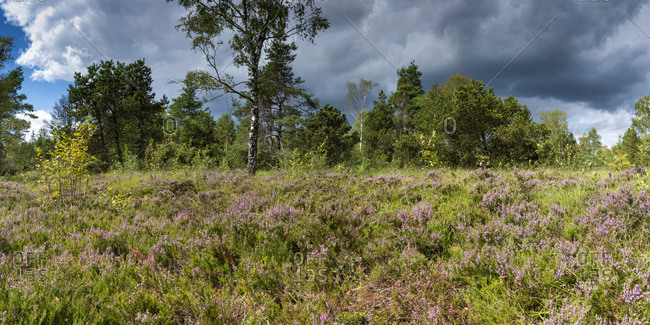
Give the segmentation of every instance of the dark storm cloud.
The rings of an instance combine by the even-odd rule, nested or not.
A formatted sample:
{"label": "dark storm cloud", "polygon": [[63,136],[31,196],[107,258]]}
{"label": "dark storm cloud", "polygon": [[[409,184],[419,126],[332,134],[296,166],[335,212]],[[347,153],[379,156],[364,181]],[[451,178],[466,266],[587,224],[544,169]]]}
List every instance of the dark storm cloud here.
{"label": "dark storm cloud", "polygon": [[[584,102],[593,107],[613,110],[628,95],[626,91],[646,80],[648,60],[637,60],[648,55],[650,39],[619,47],[615,38],[621,27],[632,25],[628,16],[634,19],[645,1],[611,1],[593,2],[561,0],[523,2],[504,0],[478,1],[343,1],[327,0],[322,6],[333,27],[320,36],[315,47],[324,51],[319,55],[315,49],[305,51],[315,60],[303,59],[300,63],[315,63],[329,68],[321,70],[318,80],[332,80],[370,78],[396,81],[395,72],[376,50],[347,22],[343,15],[349,18],[374,45],[396,65],[404,66],[413,58],[423,71],[423,83],[428,88],[434,81],[443,82],[453,73],[459,72],[488,83],[545,25],[552,23],[530,45],[492,84],[498,94],[514,94],[525,97],[548,97],[570,102]],[[431,41],[430,39],[418,39],[417,35],[434,35],[434,41],[447,40],[447,48],[417,43]],[[337,97],[336,102],[342,102],[342,83],[328,91],[328,95]],[[404,50],[412,46],[430,47],[436,51],[409,53]],[[453,57],[440,67],[435,61],[453,52]],[[394,85],[384,84],[386,91],[394,90]],[[374,67],[382,66],[383,72],[372,68],[374,61]],[[637,30],[639,37],[644,35]]]}

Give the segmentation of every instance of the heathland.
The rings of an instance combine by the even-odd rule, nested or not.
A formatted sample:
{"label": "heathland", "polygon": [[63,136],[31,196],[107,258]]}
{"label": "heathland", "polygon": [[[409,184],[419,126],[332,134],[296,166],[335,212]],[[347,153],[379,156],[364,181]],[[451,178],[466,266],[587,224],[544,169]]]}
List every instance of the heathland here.
{"label": "heathland", "polygon": [[97,174],[89,179],[89,187],[73,200],[44,200],[34,178],[0,181],[0,321],[7,323],[304,324],[411,324],[566,323],[641,324],[650,320],[650,245],[648,234],[650,223],[650,174],[642,167],[614,173],[606,170],[569,172],[551,169],[456,170],[443,168],[427,170],[338,171],[299,173],[263,173],[253,177],[237,172],[190,169],[157,172]]}

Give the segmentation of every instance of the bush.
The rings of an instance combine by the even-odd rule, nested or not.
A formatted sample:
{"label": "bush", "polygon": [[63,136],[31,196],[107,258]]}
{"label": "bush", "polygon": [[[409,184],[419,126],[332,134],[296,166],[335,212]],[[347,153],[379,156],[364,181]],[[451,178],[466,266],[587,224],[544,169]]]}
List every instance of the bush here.
{"label": "bush", "polygon": [[392,159],[392,163],[394,167],[402,168],[412,166],[419,165],[420,161],[421,153],[423,150],[422,145],[418,138],[419,137],[412,133],[405,133],[396,141],[394,147],[394,151]]}
{"label": "bush", "polygon": [[55,144],[55,150],[49,152],[51,159],[43,159],[40,147],[37,150],[37,160],[39,164],[40,177],[39,182],[45,193],[41,200],[75,199],[80,192],[82,184],[90,178],[88,168],[95,158],[88,153],[88,142],[90,137],[94,131],[94,125],[88,122],[81,125],[78,130],[70,138],[64,134],[54,134]]}
{"label": "bush", "polygon": [[308,152],[302,155],[299,150],[295,149],[290,157],[282,162],[283,168],[292,176],[299,176],[323,169],[327,166],[327,152],[325,149],[327,139],[325,139],[318,148],[317,150]]}
{"label": "bush", "polygon": [[420,133],[419,138],[421,149],[422,147],[420,154],[424,163],[429,167],[439,167],[441,164],[437,153],[436,142],[436,135],[435,130],[430,137],[426,137]]}

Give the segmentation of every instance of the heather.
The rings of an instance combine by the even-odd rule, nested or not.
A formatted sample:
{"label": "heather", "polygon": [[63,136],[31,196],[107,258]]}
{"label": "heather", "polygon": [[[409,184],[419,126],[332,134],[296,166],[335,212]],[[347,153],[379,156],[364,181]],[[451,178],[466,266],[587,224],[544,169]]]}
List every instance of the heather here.
{"label": "heather", "polygon": [[620,172],[575,172],[551,170],[399,170],[353,173],[346,171],[300,174],[268,173],[254,177],[235,172],[181,170],[155,173],[109,174],[92,176],[88,190],[74,200],[41,200],[36,182],[0,181],[0,283],[0,319],[5,323],[77,323],[306,324],[444,324],[529,323],[552,324],[644,324],[650,319],[650,247],[647,239],[650,222],[649,174],[642,167]]}

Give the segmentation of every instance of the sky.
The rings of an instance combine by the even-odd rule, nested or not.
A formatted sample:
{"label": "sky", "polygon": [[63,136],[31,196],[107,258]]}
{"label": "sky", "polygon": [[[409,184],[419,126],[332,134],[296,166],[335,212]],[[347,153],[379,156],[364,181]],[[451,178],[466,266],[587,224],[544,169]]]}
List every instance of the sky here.
{"label": "sky", "polygon": [[[634,104],[640,98],[650,94],[650,1],[600,0],[555,0],[533,1],[507,0],[316,0],[331,26],[317,37],[314,44],[296,38],[299,47],[294,65],[294,72],[305,80],[304,87],[319,98],[322,105],[331,104],[345,111],[346,93],[344,86],[347,81],[372,80],[379,84],[371,100],[382,89],[388,94],[396,89],[397,69],[415,61],[423,75],[422,80],[426,91],[436,82],[442,83],[456,72],[488,83],[499,97],[514,95],[531,110],[533,118],[538,121],[542,112],[560,109],[567,112],[570,129],[577,137],[595,126],[606,145],[614,145],[629,126],[634,115]],[[128,63],[143,58],[151,69],[157,98],[178,96],[181,90],[179,83],[190,70],[202,69],[210,71],[202,55],[191,50],[191,42],[175,26],[187,12],[175,2],[160,0],[29,0],[0,0],[0,34],[15,37],[14,62],[6,68],[22,66],[25,72],[24,92],[40,118],[32,123],[32,129],[38,129],[60,97],[65,94],[75,72],[85,72],[90,64],[110,59]],[[246,69],[231,66],[232,52],[224,46],[220,51],[219,65],[240,81],[247,77]],[[225,96],[207,104],[214,116],[231,111],[229,98]]]}

